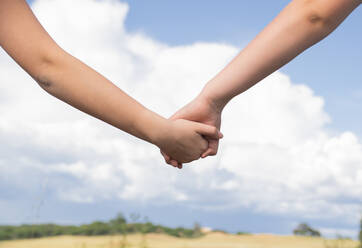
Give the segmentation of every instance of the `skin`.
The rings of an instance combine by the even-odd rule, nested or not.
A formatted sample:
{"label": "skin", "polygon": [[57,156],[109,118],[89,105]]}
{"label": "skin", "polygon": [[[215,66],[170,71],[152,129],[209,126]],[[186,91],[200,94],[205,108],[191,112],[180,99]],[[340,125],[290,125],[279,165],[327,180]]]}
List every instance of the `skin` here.
{"label": "skin", "polygon": [[[340,25],[349,14],[360,5],[362,1],[358,0],[294,0],[251,42],[219,73],[210,81],[206,85],[198,96],[190,103],[174,114],[170,119],[185,119],[195,121],[213,126],[219,129],[220,127],[222,111],[227,104],[231,99],[247,90],[254,85],[289,62],[301,53],[327,36]],[[209,148],[202,156],[203,157],[217,154],[219,140],[209,139]],[[182,164],[165,152],[161,151],[167,163],[174,164]]]}
{"label": "skin", "polygon": [[40,86],[50,94],[82,111],[108,123],[132,135],[156,145],[178,161],[186,163],[200,158],[201,154],[209,147],[206,138],[217,140],[223,136],[216,127],[186,120],[168,120],[147,109],[94,70],[69,54],[59,47],[40,24],[27,4],[25,0],[0,0],[0,46],[28,73],[38,82]]}

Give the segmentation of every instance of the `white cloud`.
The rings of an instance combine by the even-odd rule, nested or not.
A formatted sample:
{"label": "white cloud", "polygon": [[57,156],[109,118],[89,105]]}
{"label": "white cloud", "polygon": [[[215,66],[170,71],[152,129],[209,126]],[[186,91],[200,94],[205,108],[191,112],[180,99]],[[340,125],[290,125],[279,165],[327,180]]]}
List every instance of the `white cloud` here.
{"label": "white cloud", "polygon": [[[224,138],[218,157],[196,162],[180,171],[164,165],[157,149],[120,132],[71,108],[46,94],[3,52],[0,52],[0,63],[2,70],[0,77],[0,148],[7,153],[0,158],[0,178],[13,177],[23,180],[5,181],[10,185],[30,185],[39,179],[24,176],[30,171],[53,178],[49,184],[61,200],[90,202],[103,199],[120,198],[136,201],[146,201],[153,204],[167,204],[171,202],[181,202],[190,207],[210,209],[219,209],[243,207],[262,212],[295,215],[313,218],[342,218],[345,223],[355,221],[359,214],[362,191],[362,147],[357,137],[351,131],[335,135],[329,134],[326,127],[330,120],[324,109],[323,98],[316,96],[308,86],[294,84],[286,75],[276,72],[251,90],[235,99],[225,111],[223,126]],[[33,5],[34,12],[49,32],[62,47],[95,68],[148,107],[164,115],[168,116],[196,95],[207,81],[235,55],[239,49],[226,44],[202,43],[173,47],[151,39],[142,33],[130,33],[123,27],[129,6],[118,1],[72,0],[36,0]],[[77,183],[70,184],[61,180],[65,174]]]}

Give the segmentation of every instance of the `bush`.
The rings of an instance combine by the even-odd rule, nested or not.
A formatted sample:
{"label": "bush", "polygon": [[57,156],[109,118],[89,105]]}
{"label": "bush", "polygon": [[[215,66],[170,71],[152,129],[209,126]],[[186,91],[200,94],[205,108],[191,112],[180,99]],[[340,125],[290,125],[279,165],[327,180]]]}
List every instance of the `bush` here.
{"label": "bush", "polygon": [[294,235],[303,236],[309,236],[316,237],[320,237],[321,235],[319,231],[312,228],[306,224],[304,223],[300,224],[299,224],[296,229],[293,230]]}

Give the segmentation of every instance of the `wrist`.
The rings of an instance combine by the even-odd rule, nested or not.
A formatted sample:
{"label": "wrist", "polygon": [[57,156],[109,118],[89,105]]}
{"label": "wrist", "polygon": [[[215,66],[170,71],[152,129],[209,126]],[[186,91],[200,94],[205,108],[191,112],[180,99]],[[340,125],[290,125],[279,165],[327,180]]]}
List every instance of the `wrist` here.
{"label": "wrist", "polygon": [[144,138],[143,139],[159,147],[161,146],[163,139],[164,136],[168,129],[169,129],[170,121],[149,110],[144,110],[140,115],[140,129],[142,133]]}
{"label": "wrist", "polygon": [[230,99],[227,98],[223,96],[219,93],[215,93],[215,90],[212,90],[210,86],[209,88],[207,84],[205,87],[198,96],[197,99],[197,100],[202,102],[205,104],[206,104],[216,111],[216,112],[221,113],[229,101]]}

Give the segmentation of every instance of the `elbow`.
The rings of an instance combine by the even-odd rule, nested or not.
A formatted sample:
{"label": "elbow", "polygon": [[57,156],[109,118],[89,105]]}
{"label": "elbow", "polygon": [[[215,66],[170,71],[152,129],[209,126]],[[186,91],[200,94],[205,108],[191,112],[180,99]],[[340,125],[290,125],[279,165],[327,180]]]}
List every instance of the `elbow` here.
{"label": "elbow", "polygon": [[58,73],[61,63],[64,52],[57,49],[51,49],[39,55],[38,61],[36,64],[33,76],[34,79],[39,85],[42,88],[46,91],[51,94],[52,90],[54,87],[54,79]]}
{"label": "elbow", "polygon": [[308,24],[316,28],[324,30],[329,28],[332,27],[332,22],[330,18],[329,17],[322,14],[318,11],[309,11],[306,15],[305,17]]}
{"label": "elbow", "polygon": [[43,74],[34,76],[34,79],[38,84],[41,88],[48,92],[50,92],[53,84],[52,82],[47,75],[41,75]]}
{"label": "elbow", "polygon": [[320,1],[312,0],[301,0],[302,4],[301,11],[299,11],[304,22],[312,28],[317,29],[315,30],[325,31],[329,30],[334,26],[334,22],[332,17],[331,16],[331,15],[326,9]]}

